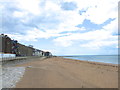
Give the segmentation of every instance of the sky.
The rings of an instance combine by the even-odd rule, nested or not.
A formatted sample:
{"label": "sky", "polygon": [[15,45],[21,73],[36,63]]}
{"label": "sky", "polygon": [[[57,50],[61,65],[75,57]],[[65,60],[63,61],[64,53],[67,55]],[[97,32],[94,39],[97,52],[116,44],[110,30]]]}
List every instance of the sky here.
{"label": "sky", "polygon": [[53,55],[105,55],[118,54],[118,48],[119,50],[118,41],[118,35],[119,37],[118,30],[118,1],[120,0],[0,0],[0,32],[6,34],[11,38],[17,40],[22,44],[27,45],[25,46],[32,45],[38,49],[52,52]]}

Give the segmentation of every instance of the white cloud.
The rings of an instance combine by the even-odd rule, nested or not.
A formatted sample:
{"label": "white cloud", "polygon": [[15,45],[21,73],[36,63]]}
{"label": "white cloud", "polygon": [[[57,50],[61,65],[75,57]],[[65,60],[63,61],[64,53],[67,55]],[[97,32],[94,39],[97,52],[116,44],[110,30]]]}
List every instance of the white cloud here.
{"label": "white cloud", "polygon": [[[77,27],[76,26],[76,25],[81,24],[82,24],[85,18],[85,16],[80,16],[78,12],[79,11],[63,11],[60,7],[60,2],[59,0],[56,2],[53,0],[45,0],[47,1],[39,0],[13,0],[13,4],[18,4],[14,6],[19,9],[21,10],[14,10],[12,13],[14,17],[18,19],[18,21],[19,21],[26,24],[32,23],[30,25],[34,23],[35,24],[37,25],[35,26],[39,26],[40,24],[40,28],[39,28],[40,30],[42,26],[46,32],[49,32],[49,30],[54,32],[59,33],[66,31],[72,31],[81,30],[85,30]],[[54,29],[51,29],[44,24],[46,24],[51,25],[49,24],[54,23],[53,26]],[[50,22],[49,23],[49,19],[53,19],[54,20]],[[40,4],[44,2],[45,3],[43,6]],[[60,23],[56,24],[57,20]],[[9,5],[8,7],[4,6],[6,7],[4,8],[9,8]],[[30,22],[30,21],[34,21],[35,22]],[[54,21],[55,19],[56,21],[55,23]],[[58,28],[54,28],[54,26],[56,27]],[[38,20],[36,19],[37,17],[38,19]],[[42,22],[43,21],[45,22]]]}
{"label": "white cloud", "polygon": [[86,13],[87,19],[92,20],[90,21],[96,24],[102,24],[103,23],[110,18],[117,18],[118,13],[117,10],[117,3],[119,2],[115,2],[113,5],[113,2],[109,1],[109,2],[106,0],[101,0],[98,5],[94,6],[95,7],[88,8],[87,12]]}
{"label": "white cloud", "polygon": [[104,29],[110,32],[110,33],[114,33],[118,34],[118,18],[116,18],[116,19],[112,21],[107,25],[102,28]]}
{"label": "white cloud", "polygon": [[[53,40],[60,45],[68,47],[66,46],[68,46],[72,45],[74,41],[79,41],[77,42],[82,41],[91,41],[89,42],[94,43],[94,41],[102,42],[104,40],[109,40],[107,41],[112,40],[117,40],[117,36],[112,36],[108,31],[102,30],[95,30],[97,31],[92,31],[84,33],[73,33],[67,36],[59,37]],[[89,45],[88,42],[87,45]],[[91,43],[90,45],[92,45]],[[103,45],[104,47],[104,44]]]}
{"label": "white cloud", "polygon": [[51,0],[47,0],[49,1],[46,1],[44,9],[46,11],[57,11],[57,13],[60,9],[60,6],[58,4],[60,3],[57,3]]}
{"label": "white cloud", "polygon": [[[9,31],[8,34],[9,36],[16,39],[20,41],[37,41],[37,39],[42,38],[48,39],[49,38],[54,37],[55,39],[53,40],[57,46],[65,46],[63,47],[72,46],[76,40],[77,41],[79,42],[82,41],[88,42],[80,45],[81,47],[94,48],[99,48],[105,46],[117,45],[117,36],[114,36],[111,34],[116,33],[117,33],[118,28],[117,23],[118,14],[117,5],[118,0],[71,0],[63,0],[65,1],[59,0],[13,0],[13,2],[17,2],[17,5],[13,4],[14,8],[18,8],[20,10],[16,10],[12,11],[11,12],[17,21],[21,21],[23,25],[24,24],[27,26],[22,27],[22,29],[18,27],[18,31],[22,30],[21,31],[26,35],[22,35],[16,32],[14,34],[9,34]],[[106,21],[110,19],[111,18],[115,18],[115,20],[110,23],[102,28],[103,29],[92,31],[87,31],[86,28],[88,26],[84,27],[79,27],[81,28],[76,27],[77,25],[82,24],[85,19],[87,19],[96,24],[102,24]],[[61,1],[64,2],[76,2],[78,8],[74,10],[69,10],[69,11],[61,9]],[[82,30],[86,31],[86,32],[82,33],[71,33],[71,31],[84,31]],[[25,31],[22,31],[24,27],[25,28],[28,27],[28,25],[30,29]],[[80,15],[79,12],[79,11],[84,10],[86,11],[84,13]],[[9,5],[4,7],[5,8],[9,9]],[[44,3],[42,7],[42,5],[43,1]],[[7,24],[5,27],[7,28]],[[10,28],[13,29],[13,28],[14,27]],[[60,34],[63,33],[65,34]]]}
{"label": "white cloud", "polygon": [[105,46],[116,45],[117,48],[118,35],[114,36],[115,35],[111,35],[115,32],[117,32],[118,28],[117,27],[117,20],[113,20],[112,22],[111,20],[111,23],[103,27],[103,29],[92,31],[87,32],[83,33],[72,33],[66,36],[56,38],[55,40],[54,38],[54,42],[58,44],[56,45],[60,45],[64,47],[70,46],[75,43],[73,42],[76,41],[82,41],[86,42],[86,41],[88,42],[80,45],[82,47],[90,48],[94,47],[95,48],[99,48]]}
{"label": "white cloud", "polygon": [[41,10],[41,8],[39,6],[40,0],[16,0],[18,3],[18,7],[24,10],[26,10],[31,13],[35,15],[36,15],[40,14]]}
{"label": "white cloud", "polygon": [[19,41],[37,41],[37,39],[42,38],[47,39],[51,37],[56,37],[68,35],[69,34],[59,34],[52,32],[47,32],[39,30],[35,28],[32,30],[27,30],[25,35],[22,35],[18,33],[10,34],[8,33],[7,35],[9,36],[13,39],[15,39]]}
{"label": "white cloud", "polygon": [[26,15],[28,13],[24,12],[15,11],[13,14],[14,17],[22,17]]}
{"label": "white cloud", "polygon": [[99,41],[95,40],[97,41],[93,41],[86,44],[81,44],[80,46],[85,48],[98,49],[99,49],[104,46],[110,46],[115,45],[115,48],[117,48],[118,42],[117,40],[111,41],[106,40],[108,41],[106,41],[102,40],[104,41]]}
{"label": "white cloud", "polygon": [[87,18],[85,19],[87,19],[96,24],[101,24],[103,23],[110,18],[117,18],[118,16],[117,17],[118,13],[118,1],[120,0],[113,0],[115,1],[111,0],[83,0],[85,1],[81,0],[66,0],[64,1],[70,2],[72,1],[77,3],[78,9],[79,10],[83,10],[87,11],[83,14],[81,14]]}
{"label": "white cloud", "polygon": [[[97,24],[101,24],[110,18],[117,18],[117,1],[119,0],[114,0],[114,3],[113,0],[84,0],[84,3],[83,0],[66,0],[63,2],[76,2],[77,4],[78,9],[72,11],[63,10],[59,7],[61,7],[61,0],[53,1],[55,0],[44,0],[46,1],[40,0],[13,0],[16,1],[18,3],[17,6],[18,8],[22,10],[23,11],[17,11],[13,12],[13,14],[14,16],[19,18],[24,17],[19,21],[22,21],[24,23],[29,23],[29,20],[33,20],[37,17],[45,16],[45,18],[48,19],[52,18],[54,22],[54,18],[56,21],[57,19],[59,23],[57,24],[54,23],[53,27],[56,26],[55,31],[52,29],[48,29],[50,28],[43,25],[44,23],[38,22],[37,21],[36,25],[40,25],[39,24],[44,26],[45,31],[46,31],[50,30],[58,33],[66,31],[75,31],[80,29],[76,27],[76,25],[81,24],[82,24],[85,19],[89,19],[92,22]],[[83,10],[83,9],[87,11],[85,13],[81,15],[79,14],[79,10]],[[34,15],[28,15],[28,13],[32,13]],[[42,7],[41,3],[43,3],[44,1],[44,5]],[[48,22],[49,23],[48,25],[52,23],[50,22]],[[47,21],[48,20],[44,21],[47,23]],[[40,19],[42,19],[41,17]]]}

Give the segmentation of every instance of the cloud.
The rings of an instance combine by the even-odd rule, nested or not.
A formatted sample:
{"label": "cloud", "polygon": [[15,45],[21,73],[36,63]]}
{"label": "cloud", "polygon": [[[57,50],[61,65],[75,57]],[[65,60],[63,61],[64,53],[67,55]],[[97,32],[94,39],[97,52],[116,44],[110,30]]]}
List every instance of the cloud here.
{"label": "cloud", "polygon": [[11,34],[7,33],[7,35],[11,37],[13,39],[15,39],[19,41],[36,41],[40,38],[47,39],[51,37],[56,37],[68,35],[69,34],[64,33],[66,34],[59,34],[52,32],[47,32],[39,30],[35,28],[34,29],[26,31],[26,34],[21,34],[17,33]]}
{"label": "cloud", "polygon": [[[57,43],[59,43],[59,45],[66,46],[66,47],[72,45],[72,43],[75,41],[79,41],[77,42],[81,41],[85,41],[90,42],[94,44],[94,41],[98,41],[99,42],[103,40],[108,40],[109,42],[109,38],[111,40],[117,40],[117,36],[112,36],[108,31],[102,30],[95,30],[97,31],[92,31],[85,33],[72,33],[72,34],[67,36],[59,37],[53,40]],[[86,44],[90,45],[87,43],[86,43]]]}
{"label": "cloud", "polygon": [[[3,29],[4,33],[8,34],[11,37],[20,41],[36,41],[41,38],[43,39],[47,39],[52,38],[54,43],[57,45],[55,46],[61,46],[66,47],[71,46],[75,44],[75,42],[80,42],[78,46],[82,47],[91,48],[98,48],[110,46],[117,46],[117,31],[118,26],[117,22],[118,16],[117,17],[118,10],[117,8],[118,0],[83,0],[54,0],[13,0],[11,3],[11,0],[5,0],[1,3],[0,7],[2,10],[2,19],[4,20],[0,20],[0,23],[2,23],[2,26],[0,26],[1,29]],[[110,19],[112,19],[110,23],[106,25],[102,25],[102,27],[98,29],[96,28],[91,30],[87,30],[87,24],[86,27],[82,26],[84,21],[87,20],[91,23],[95,25],[97,24],[98,26]],[[80,27],[76,26],[80,25]],[[91,27],[94,28],[94,27],[95,26]]]}
{"label": "cloud", "polygon": [[34,15],[37,15],[41,13],[41,8],[39,6],[40,0],[33,0],[35,1],[31,0],[14,0],[17,1],[18,4],[17,7],[30,13]]}
{"label": "cloud", "polygon": [[15,17],[21,17],[25,16],[25,13],[19,12],[20,11],[15,11],[13,15]]}
{"label": "cloud", "polygon": [[108,31],[112,34],[114,34],[118,35],[118,18],[117,18],[112,21],[107,25],[102,28]]}
{"label": "cloud", "polygon": [[98,40],[94,41],[93,41],[86,44],[82,44],[79,46],[86,48],[97,49],[101,49],[103,47],[108,46],[106,47],[114,45],[114,48],[117,48],[118,42],[117,40],[111,41],[106,40],[105,42],[105,40],[101,41],[96,41]]}
{"label": "cloud", "polygon": [[111,0],[107,1],[109,0],[84,0],[84,4],[83,5],[83,0],[65,0],[65,2],[72,2],[72,1],[76,2],[78,7],[77,10],[81,11],[85,11],[84,12],[82,15],[86,16],[86,20],[87,19],[96,24],[101,24],[103,23],[110,18],[117,18],[118,13],[117,15],[118,7],[118,1],[120,0],[113,0],[115,1]]}
{"label": "cloud", "polygon": [[[78,30],[77,25],[82,24],[85,19],[87,19],[94,23],[99,24],[103,23],[104,22],[110,18],[116,18],[117,13],[116,11],[117,5],[116,7],[117,0],[116,1],[114,6],[113,3],[111,0],[109,2],[107,1],[92,0],[93,2],[91,3],[90,1],[86,0],[84,0],[84,5],[82,0],[67,0],[63,1],[59,0],[55,1],[55,0],[34,0],[15,0],[12,2],[8,2],[10,3],[9,7],[6,2],[5,5],[3,10],[8,13],[10,13],[2,17],[5,19],[3,23],[4,28],[7,33],[8,29],[11,31],[16,31],[17,28],[19,28],[18,32],[19,31],[32,28],[36,28],[36,27],[41,30],[45,30],[45,31],[49,30],[53,31],[53,30],[60,33],[66,31],[73,31]],[[66,6],[68,10],[63,10],[63,7]],[[84,10],[84,14],[83,12],[80,16],[79,12]],[[8,23],[9,21],[13,21],[9,23]],[[108,5],[106,8],[106,4]],[[10,28],[13,27],[12,29]],[[66,5],[67,3],[67,7]],[[7,20],[6,18],[7,16]],[[22,29],[21,27],[22,25]],[[71,7],[68,7],[69,6]],[[101,14],[102,13],[104,14]],[[12,15],[14,16],[11,16]],[[9,27],[10,26],[12,27]]]}
{"label": "cloud", "polygon": [[[54,38],[54,43],[55,41],[56,45],[60,45],[64,47],[72,46],[73,45],[75,41],[82,42],[80,41],[84,41],[84,43],[79,45],[82,47],[90,48],[94,48],[98,49],[102,47],[107,46],[115,45],[115,47],[117,47],[118,35],[113,35],[113,32],[114,34],[118,30],[117,26],[116,22],[117,24],[117,20],[116,19],[112,21],[110,21],[112,22],[108,24],[101,29],[99,30],[91,31],[83,33],[72,33],[67,36],[59,37],[55,39]],[[86,42],[87,40],[87,44]]]}

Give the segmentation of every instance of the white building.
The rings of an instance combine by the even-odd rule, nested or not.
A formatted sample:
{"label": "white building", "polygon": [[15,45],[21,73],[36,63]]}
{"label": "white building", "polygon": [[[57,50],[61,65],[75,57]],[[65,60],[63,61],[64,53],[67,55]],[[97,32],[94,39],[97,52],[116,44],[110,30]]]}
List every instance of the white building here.
{"label": "white building", "polygon": [[33,56],[42,56],[42,51],[37,49],[36,48],[33,54]]}

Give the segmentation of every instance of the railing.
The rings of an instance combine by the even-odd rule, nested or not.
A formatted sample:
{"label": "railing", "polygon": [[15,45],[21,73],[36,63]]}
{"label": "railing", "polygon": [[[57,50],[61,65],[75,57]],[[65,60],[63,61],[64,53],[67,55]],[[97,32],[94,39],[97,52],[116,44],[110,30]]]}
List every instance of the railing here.
{"label": "railing", "polygon": [[6,57],[0,58],[0,61],[4,62],[7,61],[18,60],[29,59],[42,57],[47,58],[51,57],[49,56],[28,56],[24,57]]}
{"label": "railing", "polygon": [[4,61],[17,60],[27,59],[27,57],[3,57],[5,58],[0,58],[0,61],[4,62]]}

